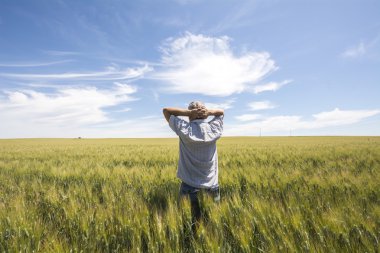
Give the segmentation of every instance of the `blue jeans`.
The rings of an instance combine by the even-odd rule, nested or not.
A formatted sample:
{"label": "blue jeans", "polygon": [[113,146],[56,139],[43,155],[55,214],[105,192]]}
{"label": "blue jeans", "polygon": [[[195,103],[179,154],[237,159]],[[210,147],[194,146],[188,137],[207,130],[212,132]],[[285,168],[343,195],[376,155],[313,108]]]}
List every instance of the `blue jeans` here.
{"label": "blue jeans", "polygon": [[180,188],[179,196],[180,200],[185,197],[189,196],[191,207],[192,223],[191,227],[193,232],[196,232],[196,229],[202,216],[199,199],[199,195],[198,193],[202,191],[206,193],[212,197],[214,201],[218,203],[220,200],[220,194],[219,187],[212,188],[208,189],[199,188],[191,186],[183,182],[182,181]]}

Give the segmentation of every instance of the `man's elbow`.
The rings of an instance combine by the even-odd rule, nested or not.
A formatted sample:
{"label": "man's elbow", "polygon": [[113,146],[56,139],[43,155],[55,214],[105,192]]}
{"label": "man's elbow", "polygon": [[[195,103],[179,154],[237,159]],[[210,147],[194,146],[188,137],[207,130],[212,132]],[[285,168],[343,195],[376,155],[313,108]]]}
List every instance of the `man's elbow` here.
{"label": "man's elbow", "polygon": [[166,108],[162,108],[164,109],[162,110],[164,115],[169,115],[170,116],[172,114],[170,110],[171,109],[164,107]]}
{"label": "man's elbow", "polygon": [[169,120],[170,116],[171,116],[169,111],[168,108],[163,108],[163,114],[166,120],[169,122]]}

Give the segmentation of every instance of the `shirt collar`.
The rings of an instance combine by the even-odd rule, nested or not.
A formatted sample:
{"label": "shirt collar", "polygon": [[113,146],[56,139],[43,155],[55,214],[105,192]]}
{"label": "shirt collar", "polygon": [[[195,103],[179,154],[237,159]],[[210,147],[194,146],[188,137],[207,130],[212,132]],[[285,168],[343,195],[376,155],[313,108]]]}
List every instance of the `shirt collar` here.
{"label": "shirt collar", "polygon": [[194,119],[196,120],[192,120],[191,122],[195,122],[200,123],[207,122],[207,119]]}

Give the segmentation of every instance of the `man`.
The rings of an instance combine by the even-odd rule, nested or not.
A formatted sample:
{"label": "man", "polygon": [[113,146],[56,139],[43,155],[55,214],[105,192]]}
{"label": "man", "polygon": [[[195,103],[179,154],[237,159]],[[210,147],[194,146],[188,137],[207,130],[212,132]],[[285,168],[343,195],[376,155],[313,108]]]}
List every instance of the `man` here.
{"label": "man", "polygon": [[[179,158],[177,175],[182,181],[180,189],[180,198],[188,195],[190,197],[192,218],[192,229],[194,233],[201,217],[198,194],[201,190],[206,192],[212,196],[217,203],[220,199],[218,179],[218,158],[216,145],[216,141],[221,137],[223,129],[223,123],[224,111],[220,109],[211,110],[206,108],[202,102],[198,101],[194,101],[189,104],[188,109],[174,108],[164,108],[163,113],[171,128],[179,137]],[[189,122],[177,117],[180,116],[185,116],[189,117]],[[207,121],[208,116],[215,116],[211,121]]]}

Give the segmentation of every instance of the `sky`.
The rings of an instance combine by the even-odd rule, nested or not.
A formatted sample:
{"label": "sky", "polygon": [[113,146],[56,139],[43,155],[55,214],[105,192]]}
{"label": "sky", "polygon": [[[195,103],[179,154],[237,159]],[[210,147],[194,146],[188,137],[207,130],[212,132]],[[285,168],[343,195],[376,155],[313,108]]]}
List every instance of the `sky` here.
{"label": "sky", "polygon": [[251,0],[153,0],[149,1],[93,0],[0,0],[0,138],[50,138],[55,137],[74,138],[175,137],[161,113],[164,106],[186,108],[190,101],[203,101],[208,108],[221,108],[225,110],[224,136],[380,135],[380,0],[338,0],[334,1],[320,0]]}

